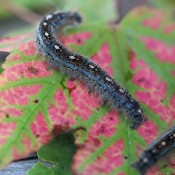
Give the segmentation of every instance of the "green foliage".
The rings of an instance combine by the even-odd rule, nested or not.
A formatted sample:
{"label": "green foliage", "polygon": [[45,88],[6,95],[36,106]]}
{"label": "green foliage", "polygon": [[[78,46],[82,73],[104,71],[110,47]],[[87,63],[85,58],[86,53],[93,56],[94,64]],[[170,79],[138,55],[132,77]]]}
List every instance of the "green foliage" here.
{"label": "green foliage", "polygon": [[58,173],[54,172],[55,171],[51,168],[48,168],[41,163],[37,163],[28,173],[28,175],[38,175],[42,174],[45,175],[43,174],[52,175],[60,175]]}
{"label": "green foliage", "polygon": [[40,163],[39,163],[32,168],[28,173],[28,175],[38,175],[38,173],[42,174],[61,175],[67,175],[71,174],[71,170],[72,160],[74,154],[76,150],[76,147],[74,143],[74,137],[72,133],[71,132],[67,132],[58,136],[54,139],[48,144],[43,147],[38,151],[38,155],[40,159],[44,160],[46,162],[53,163],[51,164],[53,165],[48,168],[42,164]]}

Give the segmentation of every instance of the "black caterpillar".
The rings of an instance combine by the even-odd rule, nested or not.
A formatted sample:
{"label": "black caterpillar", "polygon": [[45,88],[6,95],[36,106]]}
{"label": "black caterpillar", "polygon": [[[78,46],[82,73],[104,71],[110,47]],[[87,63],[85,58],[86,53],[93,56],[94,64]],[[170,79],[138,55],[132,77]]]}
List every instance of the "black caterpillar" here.
{"label": "black caterpillar", "polygon": [[138,128],[145,120],[142,110],[140,108],[139,104],[136,100],[132,98],[130,94],[110,77],[103,69],[89,59],[83,56],[76,53],[70,51],[66,48],[59,42],[55,38],[54,34],[58,31],[61,31],[65,26],[69,25],[73,25],[82,21],[81,16],[77,13],[65,12],[59,13],[61,12],[54,12],[54,13],[47,15],[40,23],[37,28],[36,33],[36,40],[38,48],[43,55],[45,56],[47,61],[52,65],[58,67],[62,71],[74,78],[79,78],[84,82],[92,89],[96,90],[100,95],[103,100],[108,101],[114,108],[122,110],[130,121],[132,123],[130,127],[134,129]]}

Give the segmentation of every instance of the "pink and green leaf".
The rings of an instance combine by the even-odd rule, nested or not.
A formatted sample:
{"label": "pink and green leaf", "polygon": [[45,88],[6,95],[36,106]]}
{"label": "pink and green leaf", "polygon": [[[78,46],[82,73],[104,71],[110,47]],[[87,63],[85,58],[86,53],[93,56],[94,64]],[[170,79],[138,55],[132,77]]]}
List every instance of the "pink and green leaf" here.
{"label": "pink and green leaf", "polygon": [[[3,66],[4,70],[0,77],[0,165],[3,166],[10,161],[27,155],[32,152],[37,150],[57,135],[68,130],[73,130],[75,134],[75,144],[79,146],[73,157],[71,168],[76,174],[86,175],[87,174],[113,174],[124,175],[137,173],[130,166],[137,158],[144,148],[166,129],[172,126],[173,120],[175,116],[175,100],[174,89],[175,85],[174,50],[175,45],[173,43],[175,36],[173,32],[173,21],[167,21],[163,12],[153,9],[143,8],[139,8],[130,13],[119,26],[118,28],[108,27],[104,25],[83,26],[75,30],[71,30],[68,35],[61,38],[62,42],[68,47],[90,58],[102,67],[134,96],[140,101],[148,120],[136,131],[131,130],[123,115],[115,111],[110,111],[107,107],[101,106],[100,100],[93,94],[89,94],[88,89],[83,83],[77,80],[72,81],[58,70],[48,70],[49,65],[38,52],[33,38],[28,40],[22,39],[17,49],[10,54]],[[39,152],[40,158],[55,164],[52,170],[38,163],[28,174],[33,175],[43,169],[54,175],[55,171],[59,171],[56,166],[62,159],[58,156],[54,162],[51,157],[46,158],[44,153]],[[173,171],[170,166],[164,169],[158,166],[149,171],[149,173],[160,174],[164,174],[165,170]],[[52,150],[52,144],[44,150]],[[54,151],[59,154],[59,149]],[[61,145],[58,141],[58,147]]]}
{"label": "pink and green leaf", "polygon": [[1,51],[6,51],[10,52],[16,50],[14,49],[18,49],[18,47],[23,45],[24,42],[28,41],[32,36],[32,38],[34,37],[31,33],[28,33],[24,34],[18,35],[11,37],[6,37],[0,38],[0,45]]}

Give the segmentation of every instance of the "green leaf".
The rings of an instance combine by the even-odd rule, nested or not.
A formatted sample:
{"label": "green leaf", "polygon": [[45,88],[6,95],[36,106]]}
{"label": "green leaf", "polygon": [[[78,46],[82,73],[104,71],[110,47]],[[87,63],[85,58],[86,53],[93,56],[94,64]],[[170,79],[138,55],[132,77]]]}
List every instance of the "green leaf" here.
{"label": "green leaf", "polygon": [[28,41],[32,36],[32,34],[27,32],[24,33],[26,34],[21,34],[20,32],[20,35],[18,34],[19,35],[15,34],[14,36],[10,36],[6,37],[0,39],[0,45],[1,51],[7,51],[9,52],[13,50],[17,49],[17,48],[22,46],[24,42]]}
{"label": "green leaf", "polygon": [[[4,70],[0,77],[0,92],[1,98],[0,107],[1,113],[0,148],[1,166],[13,159],[17,159],[39,149],[42,145],[48,143],[55,134],[55,128],[59,128],[56,134],[60,133],[70,128],[77,128],[78,125],[87,128],[92,124],[94,120],[98,119],[102,113],[103,114],[108,110],[102,110],[100,115],[98,110],[96,110],[100,104],[99,100],[95,98],[93,94],[89,95],[87,87],[84,85],[76,81],[70,81],[68,77],[62,75],[57,71],[52,70],[50,71],[47,70],[48,65],[41,56],[38,55],[33,39],[24,41],[22,37],[23,44],[20,44],[18,49],[8,56],[6,61],[3,65]],[[62,39],[65,45],[66,44],[76,43],[78,49],[90,56],[93,55],[94,59],[110,72],[112,71],[109,65],[112,59],[108,50],[109,46],[105,43],[108,37],[112,39],[113,32],[107,27],[101,28],[101,25],[95,29],[93,26],[79,28],[79,31],[77,30],[72,31],[73,34]],[[106,34],[102,40],[92,49],[87,52],[87,48],[91,46],[97,36],[92,37],[95,31]],[[104,53],[108,59],[100,63],[100,57],[96,56],[93,54],[98,53],[99,49],[102,54]],[[85,122],[89,117],[95,115],[99,115],[97,118],[95,118],[89,122]],[[79,94],[80,100],[76,98],[76,94]],[[84,99],[84,103],[82,107],[82,99]]]}
{"label": "green leaf", "polygon": [[[45,162],[49,162],[53,164],[53,166],[48,169],[45,166],[41,166],[41,164],[39,164],[29,171],[28,175],[37,175],[37,174],[41,169],[45,174],[46,172],[51,174],[53,173],[55,174],[66,175],[71,174],[70,169],[71,171],[72,159],[74,154],[76,150],[76,147],[74,143],[74,137],[72,133],[71,132],[67,132],[58,136],[54,139],[48,144],[41,148],[38,153],[39,158],[45,161]],[[46,169],[48,170],[46,171],[45,171]]]}
{"label": "green leaf", "polygon": [[34,169],[31,169],[28,173],[28,175],[37,175],[41,174],[45,175],[43,174],[52,175],[60,175],[58,174],[57,174],[54,172],[55,171],[50,168],[48,168],[41,163],[37,163],[33,168]]}

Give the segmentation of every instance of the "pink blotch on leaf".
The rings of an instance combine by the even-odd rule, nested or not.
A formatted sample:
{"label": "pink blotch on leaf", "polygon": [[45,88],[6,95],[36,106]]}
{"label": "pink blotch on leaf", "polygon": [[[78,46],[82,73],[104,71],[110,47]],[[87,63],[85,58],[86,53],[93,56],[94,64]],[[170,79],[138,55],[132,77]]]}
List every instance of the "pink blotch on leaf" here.
{"label": "pink blotch on leaf", "polygon": [[90,136],[94,136],[95,135],[97,137],[101,135],[104,135],[106,137],[111,137],[116,131],[116,127],[119,121],[118,118],[118,114],[115,112],[111,111],[111,112],[102,117],[101,117],[100,121],[96,122],[92,127],[89,133]]}
{"label": "pink blotch on leaf", "polygon": [[164,14],[159,11],[154,10],[150,10],[152,14],[151,17],[150,17],[146,19],[144,19],[143,24],[145,27],[150,27],[155,30],[159,28],[163,20],[163,16]]}
{"label": "pink blotch on leaf", "polygon": [[[16,81],[23,78],[38,78],[50,76],[52,73],[52,72],[47,70],[48,64],[45,62],[38,60],[34,60],[36,61],[28,62],[24,62],[20,64],[14,65],[11,66],[6,68],[1,75],[2,80],[3,79],[6,78],[8,82],[9,81]],[[10,55],[10,56],[13,60],[13,57],[16,55]]]}
{"label": "pink blotch on leaf", "polygon": [[64,90],[58,89],[55,94],[54,97],[55,103],[57,104],[50,104],[49,109],[48,107],[49,115],[50,117],[53,125],[53,129],[54,127],[55,129],[59,126],[61,128],[60,132],[67,129],[75,123],[73,116],[73,115],[67,113],[68,111],[69,106],[68,106],[66,97],[63,91]]}
{"label": "pink blotch on leaf", "polygon": [[22,152],[23,157],[31,153],[33,150],[31,142],[31,140],[27,135],[23,135],[22,140],[21,138],[21,143],[24,147],[25,145],[25,150],[23,150],[23,154]]}
{"label": "pink blotch on leaf", "polygon": [[143,127],[139,127],[138,132],[145,140],[147,144],[150,144],[158,135],[158,128],[153,122],[148,120],[149,121],[143,122],[145,123],[141,126]]}
{"label": "pink blotch on leaf", "polygon": [[[81,167],[82,162],[88,158],[88,155],[89,157],[91,153],[95,152],[96,149],[101,146],[101,144],[100,140],[94,137],[95,138],[89,138],[84,145],[83,143],[80,148],[79,148],[74,156],[73,167],[73,168],[76,172],[76,170],[80,165]],[[87,173],[88,175],[88,171],[87,170],[83,170],[83,171],[85,174]]]}
{"label": "pink blotch on leaf", "polygon": [[[101,47],[99,51],[97,52],[99,53],[97,53],[92,56],[92,60],[102,67],[104,69],[111,75],[113,75],[113,73],[112,69],[109,65],[112,61],[112,55],[111,57],[109,50],[110,52],[110,48],[108,43],[104,43]],[[91,33],[86,32],[84,33],[79,33],[67,36],[65,36],[61,37],[61,39],[62,43],[63,43],[67,46],[69,46],[69,44],[83,45],[85,41],[91,38]]]}
{"label": "pink blotch on leaf", "polygon": [[11,137],[12,133],[15,131],[16,127],[16,123],[14,122],[9,122],[5,123],[0,123],[0,148],[1,146],[1,145],[5,144],[6,140],[10,137]]}
{"label": "pink blotch on leaf", "polygon": [[26,135],[24,135],[21,141],[22,144],[25,145],[27,150],[32,150],[31,139]]}
{"label": "pink blotch on leaf", "polygon": [[9,56],[5,59],[9,61],[7,62],[13,62],[14,64],[14,61],[19,61],[21,58],[22,57],[18,54],[13,54],[13,56]]}
{"label": "pink blotch on leaf", "polygon": [[147,175],[165,175],[165,174],[160,172],[160,168],[157,167],[159,166],[152,166],[154,167],[150,167],[152,168],[148,170]]}
{"label": "pink blotch on leaf", "polygon": [[125,175],[127,174],[120,172],[122,173],[118,173],[117,175]]}
{"label": "pink blotch on leaf", "polygon": [[175,95],[171,98],[170,102],[173,107],[175,106]]}
{"label": "pink blotch on leaf", "polygon": [[165,165],[171,168],[174,169],[175,169],[175,159],[173,155],[172,158],[171,156],[169,161],[168,164]]}
{"label": "pink blotch on leaf", "polygon": [[171,72],[174,77],[175,75],[175,71],[173,71]]}
{"label": "pink blotch on leaf", "polygon": [[92,60],[100,66],[112,76],[113,75],[113,71],[110,65],[112,61],[112,57],[110,53],[110,47],[108,43],[104,43],[101,47],[99,51],[92,56]]}
{"label": "pink blotch on leaf", "polygon": [[[144,61],[141,61],[136,59],[136,55],[132,53],[131,56],[131,68],[135,70],[135,73],[132,79],[134,83],[134,84],[145,89],[144,91],[137,91],[135,92],[137,99],[141,102],[145,103],[155,114],[159,115],[161,119],[167,123],[171,124],[175,117],[175,107],[174,103],[170,103],[170,105],[164,105],[162,102],[165,100],[167,92],[167,87],[166,83],[162,80],[160,80],[153,70],[148,67]],[[173,99],[174,99],[174,96],[170,98]],[[173,101],[175,101],[174,100],[170,100]]]}
{"label": "pink blotch on leaf", "polygon": [[161,81],[159,85],[157,82],[159,80],[157,76],[152,69],[148,68],[146,64],[143,60],[138,60],[136,59],[136,55],[133,53],[132,52],[130,56],[131,60],[130,65],[132,69],[136,70],[137,72],[133,77],[133,81],[136,85],[149,90],[154,89],[154,90],[158,88],[162,85],[162,90],[161,88],[162,95],[161,93],[163,99],[164,98],[166,93],[166,85],[162,82]]}
{"label": "pink blotch on leaf", "polygon": [[17,147],[14,147],[12,151],[14,161],[15,160],[16,160],[20,158],[21,156]]}
{"label": "pink blotch on leaf", "polygon": [[38,93],[41,88],[41,86],[39,85],[34,85],[30,86],[26,86],[16,87],[12,89],[9,89],[5,91],[0,92],[0,94],[2,101],[7,101],[9,104],[14,105],[27,105],[28,101],[29,103],[29,98],[30,96],[35,94]]}
{"label": "pink blotch on leaf", "polygon": [[159,59],[160,61],[167,62],[174,64],[175,64],[175,45],[171,46],[166,44],[162,41],[157,39],[146,37],[142,37],[142,41],[143,41],[147,49],[151,51],[155,54],[155,58]]}
{"label": "pink blotch on leaf", "polygon": [[[80,149],[77,152],[74,158],[74,163],[73,168],[75,168],[79,166],[80,165],[81,166],[82,161],[85,160],[100,147],[101,147],[103,143],[102,142],[99,138],[102,136],[107,137],[105,138],[111,137],[115,132],[116,134],[116,127],[119,121],[117,117],[117,116],[116,112],[111,111],[111,112],[101,117],[100,121],[95,122],[91,127],[88,135],[88,139],[86,140],[85,144],[81,145]],[[98,174],[103,172],[108,173],[117,167],[123,164],[123,157],[121,152],[124,148],[123,141],[119,140],[108,148],[103,154],[98,157],[97,158],[93,163],[88,165],[83,171],[83,175],[90,174]]]}
{"label": "pink blotch on leaf", "polygon": [[96,163],[97,163],[98,167],[103,167],[101,172],[104,172],[109,173],[115,169],[123,164],[124,160],[124,158],[122,154],[122,150],[124,149],[124,144],[122,140],[118,140],[117,142],[113,144],[103,153],[102,158],[99,158]]}
{"label": "pink blotch on leaf", "polygon": [[23,114],[21,110],[19,109],[13,108],[9,108],[5,111],[8,112],[9,116],[19,117],[20,116]]}
{"label": "pink blotch on leaf", "polygon": [[9,105],[6,105],[9,103],[5,102],[7,103],[5,106],[3,103],[3,106],[1,102],[0,115],[0,119],[2,120],[5,116],[6,118],[13,117],[21,117],[23,113],[22,112],[20,109],[13,108],[11,107],[6,107]]}
{"label": "pink blotch on leaf", "polygon": [[79,45],[83,45],[86,41],[87,40],[91,38],[91,33],[87,32],[82,32],[80,33],[76,33],[71,35],[63,36],[60,38],[61,42],[65,44],[63,45],[69,46],[71,44]]}
{"label": "pink blotch on leaf", "polygon": [[31,38],[31,34],[29,33],[27,33],[27,34],[15,36],[13,37],[5,37],[0,39],[0,41],[2,44],[6,44],[15,43],[18,41],[22,40],[30,36]]}
{"label": "pink blotch on leaf", "polygon": [[29,150],[30,149],[25,149],[25,151],[19,147],[16,147],[16,146],[12,148],[13,161],[14,160],[19,160],[20,158],[24,158],[31,153],[31,149]]}
{"label": "pink blotch on leaf", "polygon": [[51,135],[48,128],[46,120],[44,116],[40,111],[35,117],[34,121],[31,124],[30,128],[33,134],[41,145],[45,144],[49,142],[51,138]]}
{"label": "pink blotch on leaf", "polygon": [[76,88],[77,85],[75,81],[68,80],[67,83],[67,88],[70,89]]}
{"label": "pink blotch on leaf", "polygon": [[[114,143],[109,147],[107,149],[103,154],[98,157],[97,158],[93,163],[88,164],[83,171],[83,172],[79,173],[82,175],[89,175],[89,174],[93,175],[102,173],[109,173],[113,171],[118,167],[119,167],[123,164],[124,160],[124,158],[122,154],[122,150],[124,149],[124,144],[122,140],[118,140],[118,141]],[[78,158],[77,159],[78,153],[76,156],[75,163],[73,167],[74,168],[78,165],[76,161]],[[89,156],[88,152],[87,151],[86,153],[84,149],[84,155],[87,157]],[[81,158],[79,161],[80,164],[81,162],[81,161],[86,159],[85,157],[81,157]],[[81,154],[83,154],[82,151]]]}
{"label": "pink blotch on leaf", "polygon": [[[0,42],[3,46],[2,50],[5,51],[11,51],[18,47],[18,44],[23,43],[24,39],[26,40],[26,38],[33,37],[30,33],[25,34],[12,37],[5,37],[0,39]],[[4,46],[5,44],[5,48]]]}
{"label": "pink blotch on leaf", "polygon": [[19,50],[21,50],[25,55],[30,56],[35,55],[37,50],[35,41],[33,39],[27,42],[21,43],[19,46]]}
{"label": "pink blotch on leaf", "polygon": [[169,34],[175,31],[175,24],[171,24],[167,26],[166,26],[164,30],[165,33],[168,34]]}
{"label": "pink blotch on leaf", "polygon": [[[76,109],[72,110],[71,114],[75,116],[79,116],[85,120],[89,118],[92,114],[94,108],[95,109],[100,106],[100,102],[99,98],[96,98],[98,97],[93,95],[95,94],[89,94],[87,86],[83,85],[85,84],[80,83],[78,86],[78,84],[74,87],[72,91],[71,90],[71,88],[69,89],[71,92],[70,95],[72,102]],[[68,80],[67,85],[68,86],[70,87],[70,80]]]}
{"label": "pink blotch on leaf", "polygon": [[66,112],[68,108],[67,100],[65,95],[63,91],[59,89],[59,91],[58,89],[54,96],[54,99],[56,103],[63,107],[63,112]]}

